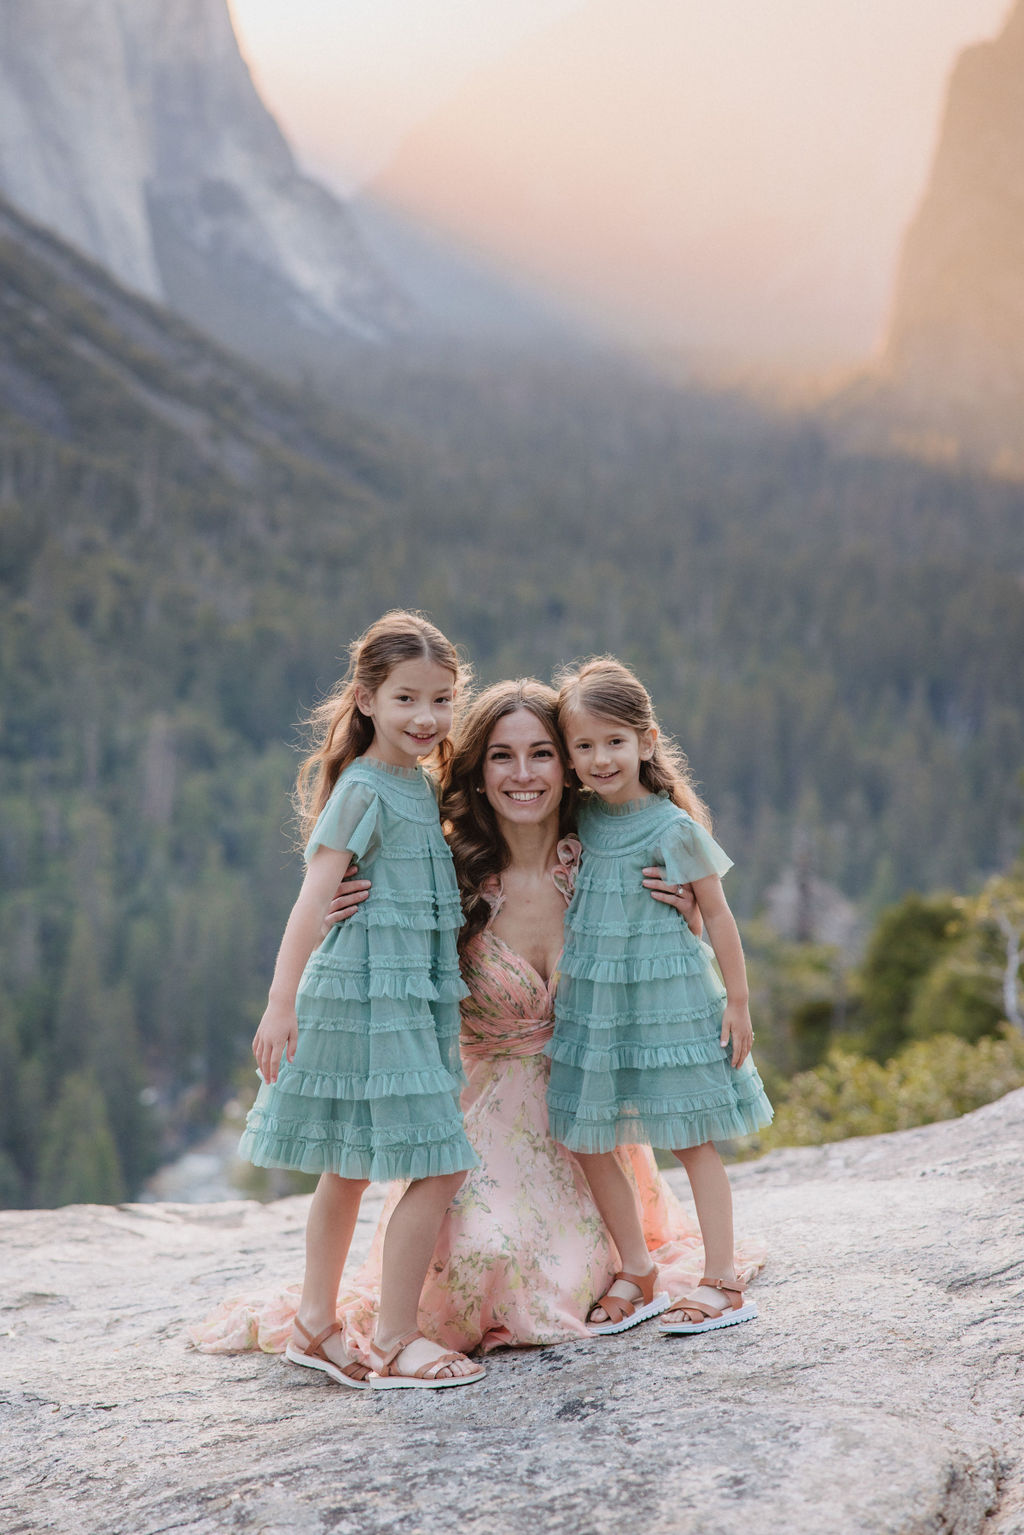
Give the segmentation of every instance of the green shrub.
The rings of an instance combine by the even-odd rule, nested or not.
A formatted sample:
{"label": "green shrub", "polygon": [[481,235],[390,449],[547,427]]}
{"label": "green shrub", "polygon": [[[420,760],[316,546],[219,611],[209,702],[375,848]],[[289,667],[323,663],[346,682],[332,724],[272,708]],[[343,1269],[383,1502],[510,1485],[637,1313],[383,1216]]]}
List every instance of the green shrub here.
{"label": "green shrub", "polygon": [[835,1047],[820,1067],[794,1077],[784,1101],[776,1106],[775,1122],[757,1138],[758,1151],[784,1146],[821,1144],[854,1136],[873,1135],[956,1117],[1024,1085],[1024,1037],[1004,1023],[998,1038],[984,1037],[973,1043],[947,1033],[907,1045],[886,1065]]}

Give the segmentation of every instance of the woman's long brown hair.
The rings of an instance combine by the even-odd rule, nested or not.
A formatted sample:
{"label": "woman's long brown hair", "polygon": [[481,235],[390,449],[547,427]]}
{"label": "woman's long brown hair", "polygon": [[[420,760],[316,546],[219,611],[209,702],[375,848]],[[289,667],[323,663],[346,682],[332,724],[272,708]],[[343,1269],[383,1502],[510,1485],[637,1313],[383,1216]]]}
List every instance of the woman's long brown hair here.
{"label": "woman's long brown hair", "polygon": [[[482,892],[486,882],[507,868],[512,857],[493,808],[482,791],[484,758],[496,727],[502,719],[524,708],[534,715],[550,737],[566,772],[570,769],[557,719],[557,696],[554,689],[532,678],[497,683],[478,694],[461,720],[456,747],[442,779],[441,810],[454,860],[466,921],[459,938],[460,950],[485,927],[491,909]],[[559,837],[567,835],[574,827],[575,793],[568,788],[562,797],[559,816]]]}

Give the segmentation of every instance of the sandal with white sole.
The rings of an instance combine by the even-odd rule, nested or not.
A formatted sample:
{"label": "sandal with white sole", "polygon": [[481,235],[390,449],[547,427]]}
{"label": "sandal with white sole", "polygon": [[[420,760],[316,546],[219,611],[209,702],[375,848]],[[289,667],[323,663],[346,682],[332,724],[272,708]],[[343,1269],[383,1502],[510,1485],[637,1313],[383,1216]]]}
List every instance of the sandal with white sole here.
{"label": "sandal with white sole", "polygon": [[[634,1284],[641,1292],[640,1303],[610,1293],[610,1289],[593,1304],[588,1315],[587,1325],[589,1333],[595,1336],[617,1334],[635,1326],[667,1309],[670,1303],[667,1292],[654,1292],[659,1270],[655,1266],[648,1274],[640,1276],[618,1271],[611,1282],[624,1281]],[[593,1312],[600,1308],[607,1314],[604,1322],[592,1322]]]}
{"label": "sandal with white sole", "polygon": [[667,1334],[695,1334],[733,1325],[756,1318],[758,1314],[756,1304],[744,1301],[744,1294],[734,1283],[704,1276],[699,1284],[716,1289],[729,1301],[718,1310],[699,1300],[685,1296],[671,1302],[666,1310],[688,1313],[694,1320],[681,1323],[664,1321],[659,1324],[659,1330]]}
{"label": "sandal with white sole", "polygon": [[485,1377],[486,1370],[479,1366],[472,1374],[440,1377],[430,1373],[450,1364],[467,1359],[465,1355],[456,1351],[446,1352],[410,1373],[397,1371],[394,1367],[397,1358],[404,1348],[414,1341],[426,1335],[416,1329],[402,1337],[386,1352],[374,1344],[369,1345],[373,1370],[366,1384],[376,1389],[417,1388],[436,1389],[471,1384]]}
{"label": "sandal with white sole", "polygon": [[369,1368],[353,1358],[341,1367],[327,1355],[323,1348],[324,1341],[335,1334],[343,1331],[341,1324],[336,1321],[315,1336],[296,1317],[293,1325],[306,1341],[305,1346],[301,1348],[291,1341],[286,1346],[285,1357],[294,1364],[321,1371],[339,1384],[363,1390],[370,1386]]}

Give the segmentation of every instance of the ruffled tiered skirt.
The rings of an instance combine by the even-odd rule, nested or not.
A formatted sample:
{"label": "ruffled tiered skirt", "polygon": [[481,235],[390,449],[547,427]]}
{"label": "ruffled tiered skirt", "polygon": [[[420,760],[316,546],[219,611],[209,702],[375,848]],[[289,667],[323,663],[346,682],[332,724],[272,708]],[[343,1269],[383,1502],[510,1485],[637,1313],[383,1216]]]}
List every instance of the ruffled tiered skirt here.
{"label": "ruffled tiered skirt", "polygon": [[646,891],[639,898],[648,904],[641,917],[632,917],[631,898],[615,892],[588,891],[582,883],[569,918],[569,931],[556,1000],[555,1034],[547,1049],[552,1061],[547,1105],[552,1135],[572,1150],[601,1153],[634,1141],[675,1150],[751,1133],[771,1122],[772,1110],[751,1057],[735,1070],[719,1040],[726,995],[706,946],[692,935],[670,908],[652,915]]}
{"label": "ruffled tiered skirt", "polygon": [[459,1002],[467,993],[459,974],[456,937],[463,918],[446,849],[440,845],[434,870],[430,858],[390,857],[386,849],[374,860],[372,897],[349,920],[333,929],[306,965],[297,994],[298,1044],[293,1062],[283,1062],[276,1084],[262,1084],[240,1144],[240,1155],[255,1164],[379,1181],[435,1176],[472,1168],[478,1161],[465,1135],[457,1096],[464,1080],[459,1057]]}
{"label": "ruffled tiered skirt", "polygon": [[[470,1172],[445,1216],[420,1300],[419,1326],[447,1348],[468,1349],[560,1343],[588,1337],[585,1316],[618,1269],[618,1260],[576,1160],[548,1137],[545,1104],[547,1061],[536,1055],[470,1060],[464,1101],[466,1130],[480,1157],[480,1167]],[[686,1213],[656,1168],[650,1149],[631,1145],[616,1153],[634,1189],[646,1243],[660,1271],[659,1287],[674,1295],[690,1291],[705,1271],[701,1237],[692,1213]],[[277,1291],[231,1298],[189,1331],[193,1343],[203,1352],[284,1351],[302,1291],[297,1284]],[[345,1349],[367,1364],[379,1305],[383,1248],[388,1221],[406,1185],[395,1184],[364,1264],[341,1285],[337,1308]],[[765,1262],[765,1247],[755,1239],[736,1247],[736,1272],[744,1284]]]}

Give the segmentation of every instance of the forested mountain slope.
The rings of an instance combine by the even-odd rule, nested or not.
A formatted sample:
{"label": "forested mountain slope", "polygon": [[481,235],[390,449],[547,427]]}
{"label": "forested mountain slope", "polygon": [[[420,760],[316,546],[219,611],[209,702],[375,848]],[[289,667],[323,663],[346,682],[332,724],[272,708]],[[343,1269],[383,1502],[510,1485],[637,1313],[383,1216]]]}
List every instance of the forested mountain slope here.
{"label": "forested mountain slope", "polygon": [[332,408],[271,383],[6,212],[0,218],[0,708],[0,1057],[9,1094],[0,1132],[0,1200],[14,1204],[78,1197],[72,1173],[93,1199],[133,1192],[152,1161],[160,1119],[180,1131],[218,1100],[245,1051],[297,873],[285,830],[294,723],[319,688],[333,681],[344,644],[387,605],[420,604],[470,652],[484,680],[608,648],[635,662],[654,691],[662,720],[688,750],[737,865],[731,890],[747,914],[802,838],[821,873],[856,899],[879,902],[906,886],[966,885],[1010,857],[1019,821],[1017,774],[1024,754],[1019,659],[1024,647],[1020,489],[902,462],[838,456],[811,421],[780,426],[735,402],[673,392],[610,358],[489,360],[406,356],[362,367]]}

